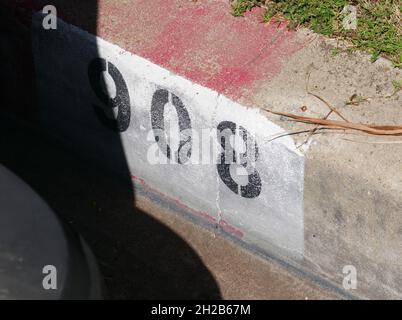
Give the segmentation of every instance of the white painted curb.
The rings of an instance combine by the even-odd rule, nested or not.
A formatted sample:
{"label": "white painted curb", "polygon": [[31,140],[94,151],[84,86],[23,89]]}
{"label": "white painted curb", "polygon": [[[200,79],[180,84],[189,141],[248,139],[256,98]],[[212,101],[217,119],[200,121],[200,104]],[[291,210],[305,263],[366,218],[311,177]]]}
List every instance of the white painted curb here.
{"label": "white painted curb", "polygon": [[[117,125],[105,115],[106,106],[103,102],[98,80],[101,75],[101,68],[110,74],[108,92],[114,99],[114,115],[118,117],[121,143],[124,147],[125,157],[133,179],[186,206],[210,223],[220,226],[223,230],[264,251],[279,250],[284,254],[299,259],[303,258],[304,240],[303,205],[304,157],[295,147],[292,139],[286,136],[270,141],[284,130],[264,117],[257,108],[247,108],[209,89],[196,84],[150,62],[75,27],[59,21],[57,30],[47,31],[42,28],[43,15],[35,14],[33,21],[33,45],[42,121],[51,132],[69,142],[86,154],[101,160],[115,170],[124,165],[116,157],[120,143],[116,133],[108,125]],[[152,164],[149,159],[150,152],[158,152],[158,145],[150,134],[155,127],[174,126],[179,123],[200,133],[202,129],[216,130],[220,126],[244,128],[258,147],[258,157],[253,168],[249,168],[248,175],[240,177],[234,167],[219,167],[216,163],[196,164]],[[212,134],[210,138],[219,146],[216,135]],[[192,147],[195,151],[196,140],[192,139]],[[192,152],[191,157],[195,157],[196,152]]]}

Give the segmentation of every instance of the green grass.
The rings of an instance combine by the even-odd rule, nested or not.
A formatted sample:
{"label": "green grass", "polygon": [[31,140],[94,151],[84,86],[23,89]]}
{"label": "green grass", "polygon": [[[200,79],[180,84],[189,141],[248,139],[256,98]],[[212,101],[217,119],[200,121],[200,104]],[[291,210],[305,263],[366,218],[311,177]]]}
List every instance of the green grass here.
{"label": "green grass", "polygon": [[[372,56],[372,61],[376,60],[381,56],[388,58],[398,67],[402,67],[402,0],[355,0],[351,1],[343,0],[251,0],[232,0],[233,15],[239,16],[256,6],[262,6],[266,9],[264,17],[264,21],[270,21],[273,17],[276,19],[285,19],[289,21],[289,27],[294,28],[301,26],[307,27],[318,33],[328,36],[340,38],[349,40],[355,49],[361,49],[370,52]],[[357,6],[357,29],[353,30],[347,30],[343,28],[342,22],[344,18],[342,11],[344,7],[349,4]]]}
{"label": "green grass", "polygon": [[402,90],[402,79],[398,79],[400,80],[393,80],[392,83],[394,87],[395,90],[397,91]]}
{"label": "green grass", "polygon": [[261,1],[257,0],[232,0],[232,14],[235,16],[243,16],[245,12],[246,12],[252,9],[252,8],[261,4]]}

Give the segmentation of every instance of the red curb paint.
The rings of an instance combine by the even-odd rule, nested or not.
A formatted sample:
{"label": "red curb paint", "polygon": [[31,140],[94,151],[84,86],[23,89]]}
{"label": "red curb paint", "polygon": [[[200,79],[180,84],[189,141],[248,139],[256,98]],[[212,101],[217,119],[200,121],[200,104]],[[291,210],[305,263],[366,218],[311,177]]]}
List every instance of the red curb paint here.
{"label": "red curb paint", "polygon": [[151,2],[140,0],[131,0],[124,3],[118,0],[98,0],[98,13],[90,13],[75,12],[77,7],[83,9],[84,5],[74,5],[60,1],[24,0],[23,3],[26,7],[38,9],[46,2],[57,4],[59,16],[68,22],[85,29],[85,20],[92,19],[97,14],[97,35],[106,40],[123,48],[128,51],[143,57],[173,72],[197,83],[210,88],[235,100],[241,98],[246,102],[250,100],[252,89],[262,81],[268,82],[281,71],[283,64],[295,53],[304,47],[303,40],[298,39],[295,32],[287,30],[286,24],[273,22],[266,24],[261,23],[263,10],[257,7],[243,17],[236,18],[231,15],[228,0],[208,0],[197,2],[182,0],[155,0]]}
{"label": "red curb paint", "polygon": [[[295,32],[287,32],[285,24],[272,23],[265,25],[261,24],[262,9],[257,8],[247,14],[245,18],[234,18],[230,13],[230,9],[227,4],[220,1],[216,1],[205,5],[184,5],[163,27],[159,27],[160,31],[153,46],[144,45],[144,49],[139,47],[137,53],[157,64],[162,66],[195,82],[235,99],[242,97],[258,81],[267,81],[280,72],[283,62],[302,47],[295,39]],[[158,21],[164,17],[158,17]],[[171,0],[166,2],[176,2]]]}

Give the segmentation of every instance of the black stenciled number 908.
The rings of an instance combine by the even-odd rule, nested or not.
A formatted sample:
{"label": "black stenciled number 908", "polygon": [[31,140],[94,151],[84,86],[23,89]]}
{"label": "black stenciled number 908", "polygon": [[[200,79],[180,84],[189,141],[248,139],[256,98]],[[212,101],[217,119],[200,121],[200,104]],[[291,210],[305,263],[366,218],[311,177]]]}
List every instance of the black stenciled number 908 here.
{"label": "black stenciled number 908", "polygon": [[[130,124],[131,111],[130,108],[130,98],[128,88],[122,75],[116,66],[102,58],[95,58],[90,63],[88,69],[88,74],[90,83],[99,100],[103,102],[104,106],[101,107],[94,105],[95,112],[100,121],[107,127],[116,132],[123,132],[127,130]],[[101,83],[103,80],[102,75],[106,70],[114,82],[116,90],[116,94],[114,98],[109,97],[102,88]],[[117,115],[115,119],[113,109],[117,108]]]}
{"label": "black stenciled number 908", "polygon": [[[90,63],[88,69],[89,80],[92,87],[97,96],[103,103],[105,107],[94,106],[95,113],[101,122],[107,127],[117,132],[123,132],[127,130],[130,124],[131,112],[129,91],[122,75],[116,66],[102,58],[95,58]],[[191,122],[189,114],[181,99],[167,90],[163,89],[158,89],[153,94],[150,114],[151,118],[152,127],[155,132],[155,139],[162,150],[169,159],[172,155],[170,147],[162,134],[156,134],[158,130],[164,131],[164,108],[170,97],[175,108],[178,114],[180,131],[191,132]],[[224,121],[218,124],[217,137],[223,150],[218,160],[217,169],[219,176],[228,188],[236,194],[239,194],[239,185],[234,180],[230,172],[230,168],[231,164],[236,163],[236,151],[232,149],[227,139],[236,134],[236,124],[229,121]],[[259,196],[262,186],[259,174],[254,167],[248,174],[248,184],[244,186],[240,186],[240,196],[247,198],[255,198]],[[240,134],[246,146],[246,152],[241,154],[240,165],[248,170],[249,150],[254,150],[254,162],[258,157],[258,148],[256,143],[246,129],[241,126],[239,128]],[[116,91],[115,99],[110,97],[103,91],[101,83],[102,75],[106,70],[115,83]],[[181,149],[186,151],[185,159],[188,159],[191,155],[191,135],[187,134],[180,142],[177,158],[179,165],[184,163],[180,156]],[[115,119],[113,111],[117,107],[117,116]],[[249,148],[250,143],[254,144],[253,148]],[[229,136],[223,134],[229,130]],[[228,154],[231,159],[228,159]]]}

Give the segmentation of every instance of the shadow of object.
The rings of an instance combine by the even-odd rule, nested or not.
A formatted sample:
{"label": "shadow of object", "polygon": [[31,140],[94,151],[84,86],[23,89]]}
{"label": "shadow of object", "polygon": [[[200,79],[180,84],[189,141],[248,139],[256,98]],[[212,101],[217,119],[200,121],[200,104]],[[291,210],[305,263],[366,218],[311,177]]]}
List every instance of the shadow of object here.
{"label": "shadow of object", "polygon": [[[119,175],[109,172],[101,165],[76,154],[74,150],[62,147],[58,142],[43,133],[37,118],[34,98],[35,86],[34,79],[17,79],[5,94],[9,98],[7,108],[0,107],[0,162],[19,176],[38,192],[60,217],[78,231],[86,240],[96,256],[106,284],[107,298],[116,299],[217,299],[221,297],[216,281],[195,252],[185,241],[168,228],[144,212],[135,208],[135,192],[127,165],[123,166]],[[97,1],[75,1],[46,1],[46,4],[60,5],[65,10],[74,5],[80,6],[82,17],[76,16],[77,20],[84,21],[81,26],[91,33],[96,34]],[[16,54],[24,59],[32,59],[23,63],[30,67],[33,58],[26,56],[30,43],[25,43],[1,48],[6,51],[2,62],[12,66],[6,76],[13,78],[13,68],[18,68],[18,60],[9,58]],[[116,162],[126,164],[124,151],[118,134],[112,131]],[[11,27],[4,25],[0,20],[0,34],[3,35]],[[17,99],[29,92],[30,99]],[[43,1],[33,1],[37,8]],[[11,42],[17,40],[8,34],[8,38]],[[30,71],[25,73],[26,77],[31,77]],[[24,41],[31,40],[25,35]]]}

